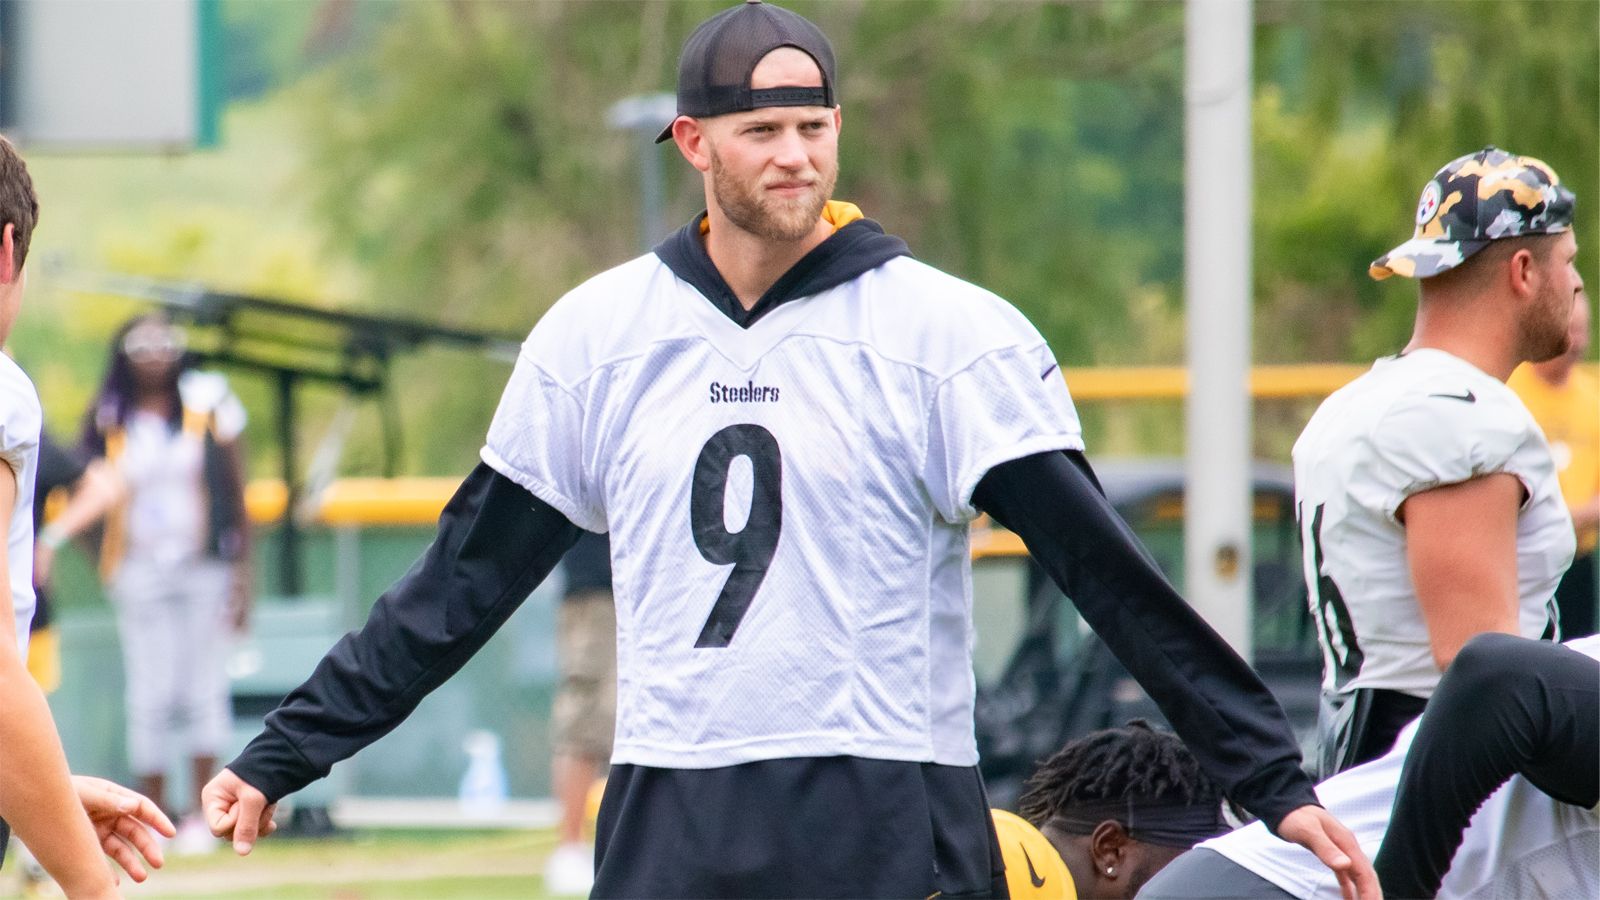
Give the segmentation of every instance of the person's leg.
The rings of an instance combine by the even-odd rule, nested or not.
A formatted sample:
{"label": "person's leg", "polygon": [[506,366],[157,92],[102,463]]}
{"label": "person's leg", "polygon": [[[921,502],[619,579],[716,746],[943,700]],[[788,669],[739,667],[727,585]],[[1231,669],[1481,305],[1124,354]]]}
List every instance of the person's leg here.
{"label": "person's leg", "polygon": [[176,608],[163,593],[160,577],[135,560],[123,562],[107,589],[115,613],[124,666],[127,753],[137,789],[165,810],[170,809],[165,792],[165,771],[171,755],[170,735],[174,725],[179,676],[175,664],[182,648],[174,643],[177,631]]}
{"label": "person's leg", "polygon": [[181,675],[180,711],[188,727],[188,747],[192,773],[193,805],[184,803],[184,810],[199,810],[198,793],[215,773],[219,754],[225,749],[231,729],[231,702],[226,666],[230,637],[227,610],[230,567],[223,563],[208,560],[194,565],[187,571],[177,598],[183,611],[179,627],[182,652],[176,664]]}
{"label": "person's leg", "polygon": [[589,793],[602,764],[609,761],[615,728],[616,679],[616,637],[615,608],[610,591],[582,592],[564,599],[558,610],[558,657],[563,678],[552,709],[552,788],[560,807],[559,844],[546,865],[546,883],[550,890],[569,893],[586,892],[593,878],[594,854],[585,839],[584,830]]}
{"label": "person's leg", "polygon": [[616,680],[616,632],[614,603],[608,591],[584,592],[564,600],[559,610],[559,661],[563,679],[552,711],[553,747],[552,778],[555,795],[561,806],[560,840],[569,844],[582,843],[584,818],[589,792],[602,764],[609,761],[615,726]]}
{"label": "person's leg", "polygon": [[179,673],[178,715],[185,728],[185,742],[191,775],[191,795],[173,804],[180,814],[175,850],[181,854],[202,854],[212,850],[219,844],[202,818],[199,794],[216,772],[218,756],[226,747],[231,729],[231,702],[226,662],[230,639],[227,610],[230,569],[226,564],[204,559],[187,565],[173,592],[174,605],[182,611],[177,626],[178,653],[174,665]]}
{"label": "person's leg", "polygon": [[1407,753],[1388,831],[1374,861],[1386,896],[1431,897],[1437,893],[1470,820],[1484,801],[1516,773],[1557,800],[1591,808],[1600,800],[1600,661],[1563,646],[1500,634],[1484,634],[1469,640],[1439,684]]}

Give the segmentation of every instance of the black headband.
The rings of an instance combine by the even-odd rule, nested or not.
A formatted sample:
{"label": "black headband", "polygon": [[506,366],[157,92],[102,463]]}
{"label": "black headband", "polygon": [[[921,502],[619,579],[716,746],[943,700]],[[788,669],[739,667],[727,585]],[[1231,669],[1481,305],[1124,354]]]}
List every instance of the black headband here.
{"label": "black headband", "polygon": [[1226,833],[1231,829],[1223,817],[1221,802],[1209,805],[1161,804],[1136,804],[1132,797],[1124,800],[1078,804],[1051,817],[1046,824],[1069,834],[1088,835],[1104,821],[1111,820],[1120,823],[1135,840],[1164,846],[1188,848],[1201,841]]}

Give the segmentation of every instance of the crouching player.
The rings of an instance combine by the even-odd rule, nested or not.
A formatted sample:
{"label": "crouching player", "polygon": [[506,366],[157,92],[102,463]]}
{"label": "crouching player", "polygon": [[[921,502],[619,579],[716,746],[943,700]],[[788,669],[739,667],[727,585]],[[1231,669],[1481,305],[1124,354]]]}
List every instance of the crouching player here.
{"label": "crouching player", "polygon": [[1124,727],[1099,731],[1067,744],[1036,771],[1019,803],[1021,816],[995,809],[994,816],[1012,898],[1132,898],[1145,883],[1173,859],[1199,842],[1230,830],[1222,815],[1223,794],[1176,735],[1152,729],[1144,720],[1132,720]]}
{"label": "crouching player", "polygon": [[[1317,789],[1331,811],[1351,828],[1367,853],[1375,855],[1384,893],[1392,897],[1600,897],[1600,651],[1600,636],[1577,639],[1564,646],[1501,634],[1483,634],[1467,643],[1442,679],[1420,719],[1405,728],[1388,754],[1323,781]],[[1340,890],[1313,857],[1270,837],[1260,825],[1253,825],[1204,843],[1180,857],[1147,884],[1139,898],[1335,898]]]}

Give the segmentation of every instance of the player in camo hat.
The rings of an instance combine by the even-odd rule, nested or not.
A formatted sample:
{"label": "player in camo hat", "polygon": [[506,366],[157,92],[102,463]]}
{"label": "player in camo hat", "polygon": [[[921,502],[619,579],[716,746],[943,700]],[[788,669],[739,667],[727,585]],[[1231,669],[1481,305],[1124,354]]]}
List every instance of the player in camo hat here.
{"label": "player in camo hat", "polygon": [[1454,268],[1496,239],[1569,231],[1573,220],[1574,196],[1547,164],[1531,157],[1519,156],[1492,146],[1454,160],[1439,170],[1425,187],[1417,207],[1414,237],[1373,262],[1368,269],[1374,279],[1382,280],[1392,275],[1423,279]]}
{"label": "player in camo hat", "polygon": [[1567,351],[1573,307],[1584,289],[1575,265],[1574,199],[1547,164],[1489,147],[1446,164],[1426,185],[1417,208],[1415,236],[1370,265],[1373,278],[1417,278],[1420,293],[1413,333],[1405,348],[1325,399],[1293,447],[1297,503],[1306,553],[1305,575],[1325,662],[1318,766],[1324,778],[1385,754],[1405,725],[1419,715],[1443,672],[1470,638],[1488,631],[1539,639],[1559,636],[1562,624],[1550,598],[1573,557],[1575,537],[1546,437],[1505,381],[1522,362],[1548,360]]}

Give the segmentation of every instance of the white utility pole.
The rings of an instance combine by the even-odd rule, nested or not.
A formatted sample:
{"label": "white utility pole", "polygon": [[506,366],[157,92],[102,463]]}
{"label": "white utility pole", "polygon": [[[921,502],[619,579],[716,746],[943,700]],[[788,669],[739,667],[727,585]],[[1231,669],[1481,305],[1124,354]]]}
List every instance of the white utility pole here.
{"label": "white utility pole", "polygon": [[1252,202],[1251,127],[1253,9],[1249,0],[1187,0],[1185,74],[1185,276],[1189,389],[1186,408],[1186,449],[1185,560],[1187,597],[1204,618],[1247,660],[1251,652],[1251,400],[1248,387],[1252,298],[1251,267]]}

